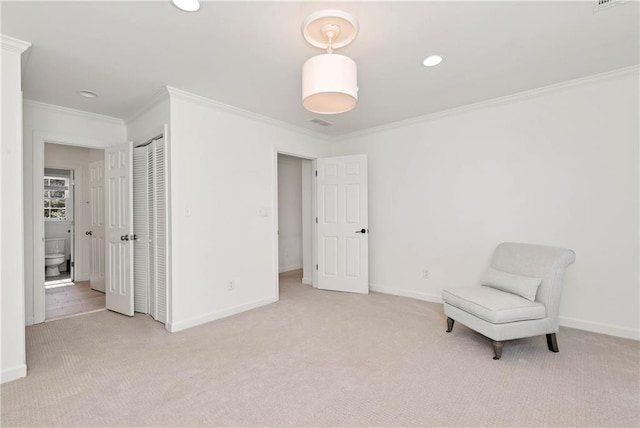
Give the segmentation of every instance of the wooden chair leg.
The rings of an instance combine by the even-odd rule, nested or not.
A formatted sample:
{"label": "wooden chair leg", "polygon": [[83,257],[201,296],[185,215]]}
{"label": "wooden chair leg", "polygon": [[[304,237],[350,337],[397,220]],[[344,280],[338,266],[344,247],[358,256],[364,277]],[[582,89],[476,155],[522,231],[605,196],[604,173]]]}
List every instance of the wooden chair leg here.
{"label": "wooden chair leg", "polygon": [[499,360],[501,357],[503,345],[503,342],[499,341],[494,341],[492,342],[494,351],[494,355],[493,359],[495,360]]}
{"label": "wooden chair leg", "polygon": [[547,343],[549,351],[555,352],[559,352],[559,350],[555,333],[551,333],[553,334],[548,334],[546,335]]}
{"label": "wooden chair leg", "polygon": [[448,333],[451,332],[455,321],[452,318],[448,317],[447,318],[447,328],[446,332]]}

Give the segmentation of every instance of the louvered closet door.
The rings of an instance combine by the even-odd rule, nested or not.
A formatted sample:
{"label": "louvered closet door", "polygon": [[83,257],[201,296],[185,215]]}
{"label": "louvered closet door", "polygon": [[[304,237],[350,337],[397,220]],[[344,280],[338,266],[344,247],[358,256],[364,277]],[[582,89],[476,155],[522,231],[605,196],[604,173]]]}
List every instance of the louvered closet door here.
{"label": "louvered closet door", "polygon": [[149,231],[148,172],[147,162],[148,152],[148,147],[139,147],[134,149],[133,158],[133,228],[135,237],[134,244],[134,311],[142,313],[149,313],[149,252],[150,242]]}
{"label": "louvered closet door", "polygon": [[167,238],[166,229],[166,167],[165,146],[164,137],[155,141],[150,145],[153,161],[153,172],[150,176],[153,181],[153,193],[152,229],[153,250],[152,265],[154,283],[155,287],[152,287],[153,303],[150,309],[150,314],[157,320],[166,324],[167,316],[167,290],[166,267],[166,242]]}
{"label": "louvered closet door", "polygon": [[134,153],[134,233],[136,237],[134,244],[134,268],[135,308],[136,312],[147,313],[160,322],[166,323],[167,317],[166,237],[166,185],[165,178],[166,164],[164,139],[161,138],[143,147],[135,148]]}

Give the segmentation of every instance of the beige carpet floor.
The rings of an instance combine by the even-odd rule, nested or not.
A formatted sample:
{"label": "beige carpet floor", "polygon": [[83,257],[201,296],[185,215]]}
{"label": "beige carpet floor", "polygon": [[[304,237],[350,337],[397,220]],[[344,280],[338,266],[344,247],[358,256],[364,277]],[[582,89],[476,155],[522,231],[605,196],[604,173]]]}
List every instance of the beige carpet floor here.
{"label": "beige carpet floor", "polygon": [[359,295],[315,290],[301,284],[297,273],[282,276],[280,302],[175,334],[166,333],[162,325],[141,314],[131,318],[108,312],[99,312],[27,328],[29,377],[1,386],[1,426],[520,426],[639,426],[640,392],[639,363],[640,347],[638,342],[563,328],[558,335],[560,354],[548,352],[544,337],[507,342],[501,361],[493,361],[490,341],[457,323],[452,334],[446,334],[442,305],[382,294]]}

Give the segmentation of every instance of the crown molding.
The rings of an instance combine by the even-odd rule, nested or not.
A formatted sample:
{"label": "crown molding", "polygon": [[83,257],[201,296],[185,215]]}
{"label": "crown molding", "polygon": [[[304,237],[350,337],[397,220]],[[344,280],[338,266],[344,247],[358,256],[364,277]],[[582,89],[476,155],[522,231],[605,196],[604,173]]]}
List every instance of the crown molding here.
{"label": "crown molding", "polygon": [[251,120],[260,122],[277,127],[286,129],[297,133],[306,135],[326,141],[330,141],[333,139],[329,136],[282,121],[274,119],[252,112],[203,97],[195,94],[178,89],[167,85],[166,89],[170,97],[198,104],[207,107],[246,118]]}
{"label": "crown molding", "polygon": [[31,47],[31,43],[24,41],[2,34],[0,34],[0,44],[3,50],[7,50],[13,52],[21,54]]}
{"label": "crown molding", "polygon": [[640,72],[640,65],[635,65],[598,74],[571,80],[513,94],[501,97],[449,109],[383,125],[332,137],[330,142],[338,142],[398,128],[401,128],[450,116],[491,107],[519,101],[550,93],[556,92],[573,87],[585,85],[609,79],[628,75]]}
{"label": "crown molding", "polygon": [[126,125],[124,120],[119,118],[98,114],[50,104],[33,100],[25,99],[23,102],[24,106],[39,109],[46,110],[58,113],[61,113],[78,117],[85,119],[95,120],[118,125],[124,126]]}
{"label": "crown molding", "polygon": [[163,87],[155,93],[148,102],[143,105],[142,107],[135,111],[132,115],[125,119],[125,123],[127,126],[137,119],[149,110],[164,101],[168,99],[170,95],[167,87]]}

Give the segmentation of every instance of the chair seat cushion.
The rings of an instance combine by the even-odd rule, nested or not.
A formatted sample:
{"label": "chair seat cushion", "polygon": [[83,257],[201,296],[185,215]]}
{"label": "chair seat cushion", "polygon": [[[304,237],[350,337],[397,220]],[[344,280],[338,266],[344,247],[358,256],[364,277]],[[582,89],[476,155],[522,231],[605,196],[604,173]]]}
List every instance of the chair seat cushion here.
{"label": "chair seat cushion", "polygon": [[493,324],[500,324],[518,321],[540,319],[546,317],[546,310],[544,305],[539,302],[532,302],[514,294],[483,286],[476,286],[472,287],[468,287],[443,290],[443,300],[447,303]]}

